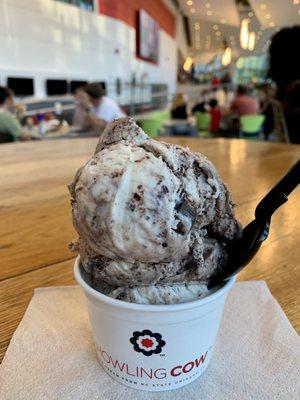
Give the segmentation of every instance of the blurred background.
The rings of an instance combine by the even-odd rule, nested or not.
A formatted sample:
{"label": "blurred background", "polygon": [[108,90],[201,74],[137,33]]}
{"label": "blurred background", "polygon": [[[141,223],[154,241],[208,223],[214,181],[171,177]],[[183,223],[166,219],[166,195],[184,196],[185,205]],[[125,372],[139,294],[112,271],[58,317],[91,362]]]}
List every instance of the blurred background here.
{"label": "blurred background", "polygon": [[17,140],[34,140],[98,135],[110,120],[126,115],[133,115],[150,136],[169,135],[211,137],[237,137],[249,139],[300,143],[299,123],[300,71],[297,53],[300,37],[300,0],[97,0],[0,0],[0,142],[5,143]]}

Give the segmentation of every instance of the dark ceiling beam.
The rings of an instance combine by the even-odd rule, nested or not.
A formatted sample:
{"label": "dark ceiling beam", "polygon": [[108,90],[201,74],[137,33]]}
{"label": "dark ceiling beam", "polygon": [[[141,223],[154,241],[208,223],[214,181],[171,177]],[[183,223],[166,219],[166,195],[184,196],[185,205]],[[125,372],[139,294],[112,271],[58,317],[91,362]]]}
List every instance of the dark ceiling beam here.
{"label": "dark ceiling beam", "polygon": [[179,10],[180,10],[180,5],[178,0],[171,0],[171,1],[176,9]]}
{"label": "dark ceiling beam", "polygon": [[192,45],[191,34],[190,27],[190,23],[189,19],[184,13],[181,8],[179,0],[171,0],[174,6],[180,14],[181,18],[182,18],[184,31],[186,42],[188,47],[191,47]]}
{"label": "dark ceiling beam", "polygon": [[182,15],[184,27],[185,36],[186,38],[187,44],[190,48],[192,45],[191,35],[190,28],[190,24],[188,16]]}

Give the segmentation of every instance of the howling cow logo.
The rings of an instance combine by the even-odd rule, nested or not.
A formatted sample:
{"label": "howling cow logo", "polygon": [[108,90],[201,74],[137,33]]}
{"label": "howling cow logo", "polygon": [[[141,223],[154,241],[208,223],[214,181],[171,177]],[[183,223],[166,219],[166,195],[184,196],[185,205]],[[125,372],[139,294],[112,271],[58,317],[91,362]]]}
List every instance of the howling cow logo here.
{"label": "howling cow logo", "polygon": [[162,338],[161,334],[157,333],[153,333],[149,330],[144,330],[141,332],[137,331],[133,332],[133,336],[130,338],[130,342],[132,343],[134,350],[141,353],[146,356],[150,356],[153,354],[157,354],[161,353],[162,349],[166,343]]}

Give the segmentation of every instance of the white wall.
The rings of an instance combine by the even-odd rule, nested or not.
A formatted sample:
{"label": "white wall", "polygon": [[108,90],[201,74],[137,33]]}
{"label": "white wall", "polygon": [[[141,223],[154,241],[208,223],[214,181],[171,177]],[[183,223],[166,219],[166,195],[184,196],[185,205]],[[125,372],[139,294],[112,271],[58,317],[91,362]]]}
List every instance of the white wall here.
{"label": "white wall", "polygon": [[0,83],[5,85],[7,76],[26,76],[35,78],[35,87],[36,97],[40,98],[45,97],[44,80],[48,78],[60,78],[84,80],[101,80],[112,83],[117,77],[129,82],[134,71],[139,79],[144,72],[148,73],[148,83],[167,83],[171,91],[175,91],[177,62],[177,48],[176,41],[163,31],[160,31],[160,58],[158,66],[137,59],[135,55],[135,30],[124,23],[115,19],[94,13],[86,12],[72,6],[52,0],[0,0]]}

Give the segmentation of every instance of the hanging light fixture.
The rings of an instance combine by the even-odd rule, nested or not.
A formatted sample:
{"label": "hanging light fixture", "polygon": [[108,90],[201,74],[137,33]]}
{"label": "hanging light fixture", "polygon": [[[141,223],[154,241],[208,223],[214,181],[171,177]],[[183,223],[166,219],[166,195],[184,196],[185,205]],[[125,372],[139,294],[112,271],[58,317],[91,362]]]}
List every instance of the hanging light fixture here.
{"label": "hanging light fixture", "polygon": [[222,58],[221,62],[223,66],[227,66],[231,63],[232,57],[232,49],[230,47],[226,47],[222,56]]}
{"label": "hanging light fixture", "polygon": [[256,37],[255,32],[251,32],[249,33],[248,44],[248,49],[249,51],[253,51],[255,47],[255,39]]}
{"label": "hanging light fixture", "polygon": [[191,57],[187,57],[183,65],[183,69],[187,72],[189,71],[192,65],[193,60],[192,59]]}
{"label": "hanging light fixture", "polygon": [[246,50],[253,51],[255,47],[255,43],[256,37],[255,32],[249,32],[249,19],[245,18],[241,21],[240,40],[240,44],[242,49]]}
{"label": "hanging light fixture", "polygon": [[240,44],[242,48],[246,50],[248,48],[249,32],[249,19],[245,18],[241,21],[240,38]]}

